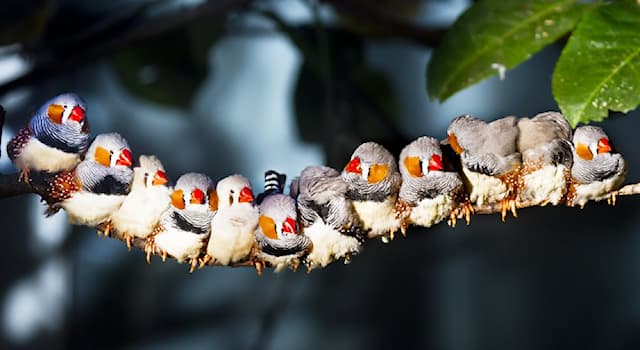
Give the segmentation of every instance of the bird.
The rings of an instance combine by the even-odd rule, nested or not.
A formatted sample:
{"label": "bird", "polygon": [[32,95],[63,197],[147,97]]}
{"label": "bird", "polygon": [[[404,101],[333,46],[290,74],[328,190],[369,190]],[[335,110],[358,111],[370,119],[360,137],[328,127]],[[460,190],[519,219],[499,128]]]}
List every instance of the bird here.
{"label": "bird", "polygon": [[[76,224],[97,227],[100,231],[102,224],[108,223],[110,216],[120,207],[129,191],[133,176],[132,165],[132,155],[127,141],[118,133],[98,134],[91,144],[84,160],[78,164],[76,168],[70,171],[62,171],[52,175],[47,181],[47,189],[43,198],[49,204],[48,215],[52,215],[61,208],[65,210],[71,223]],[[105,237],[109,235],[109,225],[104,230]]]}
{"label": "bird", "polygon": [[334,260],[344,258],[345,263],[350,262],[351,257],[360,253],[362,244],[360,221],[350,200],[346,198],[348,187],[338,171],[330,167],[324,166],[310,166],[303,169],[297,181],[297,191],[296,201],[303,234],[311,240],[313,247],[305,259],[305,263],[309,272],[318,266],[325,267]]}
{"label": "bird", "polygon": [[567,201],[568,206],[578,205],[582,207],[590,200],[598,200],[603,196],[607,196],[610,203],[615,204],[615,191],[623,184],[626,174],[626,164],[621,154],[614,151],[607,135],[601,127],[587,125],[579,127],[574,131],[573,142],[573,164],[571,170],[572,181]]}
{"label": "bird", "polygon": [[408,224],[430,227],[448,218],[450,223],[453,227],[459,215],[464,216],[468,224],[473,210],[464,187],[464,183],[457,172],[445,170],[443,154],[438,140],[432,137],[422,136],[411,142],[401,151],[399,159],[399,167],[402,177],[402,181],[396,206],[396,214],[401,222],[401,231],[404,235]]}
{"label": "bird", "polygon": [[571,167],[573,162],[572,145],[572,130],[566,119],[561,113],[552,111],[538,114],[532,118],[520,118],[517,123],[519,131],[518,150],[522,157],[522,165],[517,193],[518,207],[538,205],[543,206],[547,204],[557,205],[565,200],[569,188]]}
{"label": "bird", "polygon": [[462,171],[469,186],[468,190],[471,202],[481,206],[499,203],[502,221],[506,219],[506,215],[509,210],[517,218],[516,203],[519,171],[521,166],[521,156],[517,149],[517,142],[519,134],[516,117],[509,116],[487,123],[470,115],[463,115],[453,119],[449,125],[447,132],[447,141],[452,150],[460,156]]}
{"label": "bird", "polygon": [[[280,177],[278,186],[274,192],[268,188],[274,183],[265,181],[265,192],[271,191],[267,196],[262,196],[262,202],[258,205],[259,213],[258,226],[255,232],[256,252],[253,258],[253,264],[260,276],[264,266],[272,266],[277,273],[290,265],[295,272],[302,259],[312,247],[311,240],[299,231],[297,219],[296,201],[290,196],[283,194],[284,186],[284,179]],[[268,170],[264,179],[268,181],[270,172]]]}
{"label": "bird", "polygon": [[401,225],[395,214],[395,203],[401,183],[401,177],[397,167],[396,161],[392,154],[382,146],[374,142],[366,142],[357,147],[346,166],[342,172],[342,177],[348,186],[346,197],[351,201],[356,212],[360,219],[367,238],[374,238],[381,237],[384,243],[393,238],[395,233]]}
{"label": "bird", "polygon": [[159,222],[160,217],[169,207],[171,202],[170,197],[171,189],[168,185],[168,179],[164,168],[161,162],[156,156],[142,154],[139,158],[139,165],[135,167],[131,189],[121,206],[111,217],[111,225],[130,250],[134,238],[144,240],[153,233]]}
{"label": "bird", "polygon": [[148,237],[145,246],[148,258],[152,252],[161,255],[163,262],[169,255],[181,263],[188,261],[190,266],[190,272],[193,272],[200,262],[200,256],[211,230],[211,222],[217,211],[218,205],[218,197],[215,191],[215,183],[207,176],[200,173],[186,173],[178,178],[173,191],[170,195],[171,205],[161,216],[159,228],[156,233]]}
{"label": "bird", "polygon": [[211,222],[211,234],[206,249],[206,254],[200,264],[201,268],[210,261],[220,265],[227,265],[248,260],[255,242],[255,231],[258,225],[259,213],[258,209],[254,204],[254,196],[250,182],[246,177],[236,174],[225,178],[217,182],[216,190],[219,199],[218,210]]}
{"label": "bird", "polygon": [[27,125],[20,129],[17,133],[7,144],[7,154],[14,164],[20,171],[20,181],[29,181],[29,174],[30,170],[52,173],[74,169],[80,162],[90,142],[89,124],[86,118],[86,104],[79,96],[73,93],[65,93],[56,96],[46,102],[34,113]]}

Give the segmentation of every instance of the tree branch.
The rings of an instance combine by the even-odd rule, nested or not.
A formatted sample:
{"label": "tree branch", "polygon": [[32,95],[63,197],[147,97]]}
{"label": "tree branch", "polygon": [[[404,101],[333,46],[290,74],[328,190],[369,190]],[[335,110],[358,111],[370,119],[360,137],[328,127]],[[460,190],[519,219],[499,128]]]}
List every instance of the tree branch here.
{"label": "tree branch", "polygon": [[369,36],[386,37],[396,37],[410,39],[428,46],[438,46],[447,30],[431,30],[379,12],[369,7],[354,3],[348,0],[322,0],[335,8],[338,12],[342,13],[355,20],[377,29],[375,33],[368,33]]}
{"label": "tree branch", "polygon": [[[81,35],[80,39],[85,45],[82,50],[63,50],[72,43],[67,42],[61,43],[62,47],[51,47],[55,51],[62,50],[67,55],[62,59],[45,62],[38,64],[25,74],[0,85],[0,96],[20,87],[44,80],[56,77],[85,64],[97,58],[114,52],[121,48],[185,25],[201,17],[227,14],[230,11],[247,6],[252,0],[214,0],[167,15],[159,16],[123,32],[117,31],[110,36],[103,40],[89,40]],[[100,30],[98,34],[102,34],[105,30]]]}

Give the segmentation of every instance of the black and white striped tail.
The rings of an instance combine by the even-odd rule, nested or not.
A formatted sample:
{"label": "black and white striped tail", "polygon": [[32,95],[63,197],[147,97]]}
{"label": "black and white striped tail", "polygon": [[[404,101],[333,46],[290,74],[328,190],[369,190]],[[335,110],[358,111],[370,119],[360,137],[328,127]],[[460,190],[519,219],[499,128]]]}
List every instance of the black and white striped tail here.
{"label": "black and white striped tail", "polygon": [[281,174],[276,171],[272,170],[265,171],[264,182],[264,192],[258,195],[256,201],[259,205],[265,197],[272,194],[283,194],[286,182],[286,174]]}

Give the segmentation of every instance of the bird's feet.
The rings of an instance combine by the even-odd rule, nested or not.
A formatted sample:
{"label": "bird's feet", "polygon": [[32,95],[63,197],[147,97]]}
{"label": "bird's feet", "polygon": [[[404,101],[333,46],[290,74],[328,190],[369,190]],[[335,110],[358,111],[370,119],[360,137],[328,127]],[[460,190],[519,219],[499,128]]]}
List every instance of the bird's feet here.
{"label": "bird's feet", "polygon": [[132,246],[134,238],[135,237],[126,232],[125,232],[123,233],[122,234],[122,239],[126,244],[129,252],[130,251],[131,251]]}
{"label": "bird's feet", "polygon": [[607,198],[607,203],[612,206],[615,206],[616,204],[617,196],[617,192],[613,191],[615,192],[611,192]]}
{"label": "bird's feet", "polygon": [[152,255],[155,254],[156,250],[154,235],[148,236],[145,241],[144,248],[144,249],[146,256],[146,260],[148,264],[150,264],[150,260]]}
{"label": "bird's feet", "polygon": [[190,270],[189,268],[189,273],[193,273],[198,266],[200,261],[200,258],[198,257],[194,258],[192,258],[189,260]]}
{"label": "bird's feet", "polygon": [[511,212],[514,218],[518,218],[517,213],[516,200],[513,198],[506,198],[500,201],[501,217],[502,222],[505,222],[506,217],[509,211]]}
{"label": "bird's feet", "polygon": [[291,261],[291,267],[294,272],[298,272],[297,271],[300,265],[300,261],[299,259],[295,259]]}
{"label": "bird's feet", "polygon": [[18,180],[18,182],[21,182],[30,183],[30,169],[28,168],[25,168],[21,169]]}
{"label": "bird's feet", "polygon": [[260,260],[256,259],[253,263],[256,270],[259,276],[262,276],[264,266],[264,262]]}
{"label": "bird's feet", "polygon": [[214,259],[208,254],[204,254],[206,255],[201,259],[200,260],[199,269],[201,269],[211,261]]}

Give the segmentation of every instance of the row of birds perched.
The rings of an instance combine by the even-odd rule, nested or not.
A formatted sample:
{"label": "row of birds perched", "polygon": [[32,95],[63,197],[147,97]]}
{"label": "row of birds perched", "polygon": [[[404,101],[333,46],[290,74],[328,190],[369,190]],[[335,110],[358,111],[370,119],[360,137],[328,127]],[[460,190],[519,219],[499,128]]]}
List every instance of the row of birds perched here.
{"label": "row of birds perched", "polygon": [[20,181],[30,181],[30,173],[36,171],[44,178],[45,189],[40,193],[50,215],[64,208],[71,223],[95,227],[106,236],[110,235],[146,250],[148,262],[152,254],[190,264],[190,270],[208,265],[254,265],[260,274],[265,267],[297,269],[302,263],[310,270],[341,259],[347,262],[360,251],[364,240],[374,238],[392,239],[398,229],[404,234],[409,225],[428,227],[445,220],[452,226],[463,217],[468,224],[475,208],[489,206],[504,217],[510,212],[516,217],[518,207],[550,204],[583,205],[588,201],[604,198],[622,185],[626,171],[625,163],[620,154],[614,152],[604,131],[596,126],[582,126],[573,131],[563,116],[556,112],[541,113],[532,118],[507,117],[488,123],[468,115],[455,118],[449,126],[446,139],[442,141],[426,136],[417,138],[400,152],[399,161],[381,145],[369,141],[357,147],[341,172],[327,166],[309,166],[291,182],[289,195],[284,194],[286,175],[272,171],[266,171],[264,191],[256,197],[249,181],[242,175],[233,175],[215,182],[203,173],[182,174],[172,187],[158,157],[142,155],[134,168],[132,153],[126,140],[117,133],[100,134],[91,140],[86,116],[86,105],[79,96],[68,92],[46,102],[7,145],[8,154],[21,173]]}

